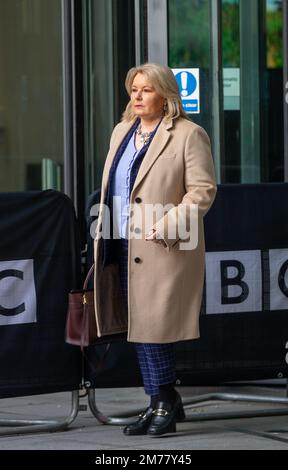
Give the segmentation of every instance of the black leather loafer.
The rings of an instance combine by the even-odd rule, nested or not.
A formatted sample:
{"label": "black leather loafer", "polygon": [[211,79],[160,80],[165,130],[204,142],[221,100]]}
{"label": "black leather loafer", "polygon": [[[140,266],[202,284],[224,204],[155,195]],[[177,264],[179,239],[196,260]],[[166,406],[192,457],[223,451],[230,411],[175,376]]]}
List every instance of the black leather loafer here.
{"label": "black leather loafer", "polygon": [[147,430],[147,434],[151,436],[157,436],[169,433],[176,433],[176,421],[180,421],[185,419],[185,415],[183,406],[181,398],[177,392],[176,400],[173,406],[169,403],[162,402],[158,402],[155,409],[152,413],[152,418],[149,426]]}
{"label": "black leather loafer", "polygon": [[122,432],[126,435],[145,435],[150,424],[153,414],[153,409],[152,407],[148,407],[145,411],[140,414],[138,419],[136,422],[126,426]]}

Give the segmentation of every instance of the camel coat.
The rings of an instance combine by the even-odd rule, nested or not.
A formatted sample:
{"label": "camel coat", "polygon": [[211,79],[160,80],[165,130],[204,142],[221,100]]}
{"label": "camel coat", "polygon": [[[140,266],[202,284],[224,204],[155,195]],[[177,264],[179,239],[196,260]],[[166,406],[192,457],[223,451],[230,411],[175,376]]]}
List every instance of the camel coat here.
{"label": "camel coat", "polygon": [[[99,217],[94,248],[95,260],[95,313],[99,336],[127,331],[127,341],[145,343],[170,343],[199,337],[199,315],[201,304],[204,279],[205,247],[204,239],[203,218],[214,200],[216,189],[214,170],[209,138],[203,128],[182,117],[168,122],[162,121],[152,141],[141,165],[130,198],[131,210],[128,224],[132,237],[129,241],[128,266],[128,312],[124,305],[120,286],[118,265],[111,264],[102,269],[102,255],[103,241],[101,234],[104,210],[103,205],[105,198],[111,164],[120,144],[132,125],[122,122],[116,126],[112,134],[109,151],[103,171]],[[198,243],[195,249],[183,249],[186,238],[179,226],[184,221],[186,228],[197,222],[189,209],[198,205]],[[153,224],[145,227],[140,223],[146,218],[145,206],[159,204],[166,206],[164,212],[154,214]],[[166,247],[144,239],[150,228],[155,228],[166,242]]]}

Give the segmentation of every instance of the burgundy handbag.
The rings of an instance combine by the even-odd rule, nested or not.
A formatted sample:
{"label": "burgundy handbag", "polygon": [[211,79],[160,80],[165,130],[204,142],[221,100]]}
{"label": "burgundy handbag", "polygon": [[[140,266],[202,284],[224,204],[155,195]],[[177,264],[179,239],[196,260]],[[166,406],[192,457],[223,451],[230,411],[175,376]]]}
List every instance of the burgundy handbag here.
{"label": "burgundy handbag", "polygon": [[82,348],[90,345],[97,344],[109,343],[113,341],[127,340],[127,333],[113,334],[100,337],[97,336],[97,329],[94,306],[94,289],[87,289],[89,281],[94,271],[94,265],[92,265],[86,277],[82,290],[73,290],[69,293],[67,317],[66,322],[65,341],[70,344],[78,346]]}

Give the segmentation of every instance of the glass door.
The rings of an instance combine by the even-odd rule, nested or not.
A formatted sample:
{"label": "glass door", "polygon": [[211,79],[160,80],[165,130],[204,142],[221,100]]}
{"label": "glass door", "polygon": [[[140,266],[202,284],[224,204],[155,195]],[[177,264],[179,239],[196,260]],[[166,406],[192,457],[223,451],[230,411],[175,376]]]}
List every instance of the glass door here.
{"label": "glass door", "polygon": [[[163,10],[167,4],[168,44],[168,65],[173,68],[185,69],[186,68],[199,69],[199,79],[200,107],[199,112],[191,115],[191,119],[205,128],[211,138],[218,183],[245,183],[276,182],[284,180],[284,131],[283,100],[283,26],[285,19],[283,12],[283,1],[287,10],[287,0],[168,0],[160,2]],[[165,34],[162,34],[162,45],[166,43]],[[158,56],[164,58],[163,50]],[[161,41],[159,31],[158,40]]]}
{"label": "glass door", "polygon": [[84,64],[84,104],[85,126],[85,186],[86,198],[92,192],[100,187],[104,163],[107,155],[111,133],[114,126],[119,121],[128,101],[128,97],[125,88],[125,79],[127,71],[135,64],[134,0],[128,0],[121,2],[115,0],[86,0],[82,2],[83,14]]}
{"label": "glass door", "polygon": [[110,135],[114,124],[114,100],[113,77],[113,34],[112,11],[112,0],[88,0],[83,2],[83,23],[84,45],[84,95],[85,135],[85,186],[86,198],[94,190],[100,187],[102,171],[104,164],[108,147]]}
{"label": "glass door", "polygon": [[224,122],[224,150],[221,162],[222,182],[237,183],[279,182],[284,181],[284,141],[282,85],[283,79],[283,21],[282,0],[222,0],[222,44],[223,66]]}
{"label": "glass door", "polygon": [[211,55],[210,0],[180,0],[168,0],[168,23],[169,27],[168,42],[169,46],[168,63],[169,67],[176,69],[188,68],[199,69],[199,82],[200,96],[199,113],[195,114],[191,114],[191,119],[205,128],[210,136],[212,132],[211,107]]}
{"label": "glass door", "polygon": [[190,73],[189,69],[196,79],[198,91],[196,97],[198,104],[197,110],[190,115],[191,120],[205,128],[211,139],[217,182],[221,181],[221,164],[223,139],[222,134],[222,113],[223,101],[221,85],[222,81],[220,39],[220,17],[219,13],[221,2],[217,0],[168,0],[167,4],[168,12],[168,65],[177,71],[183,69]]}
{"label": "glass door", "polygon": [[62,82],[62,49],[61,2],[57,0],[0,0],[0,191],[37,190],[51,188],[63,190],[63,115]]}

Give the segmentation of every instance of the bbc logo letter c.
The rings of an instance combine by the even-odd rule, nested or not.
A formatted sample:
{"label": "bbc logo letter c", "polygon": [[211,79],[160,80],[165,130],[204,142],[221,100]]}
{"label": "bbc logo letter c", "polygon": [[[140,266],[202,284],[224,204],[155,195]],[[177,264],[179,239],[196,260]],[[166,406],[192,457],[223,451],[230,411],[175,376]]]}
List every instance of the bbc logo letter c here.
{"label": "bbc logo letter c", "polygon": [[37,321],[36,310],[36,295],[34,275],[34,263],[33,259],[24,260],[0,261],[0,326],[5,325],[29,323],[34,323]]}

